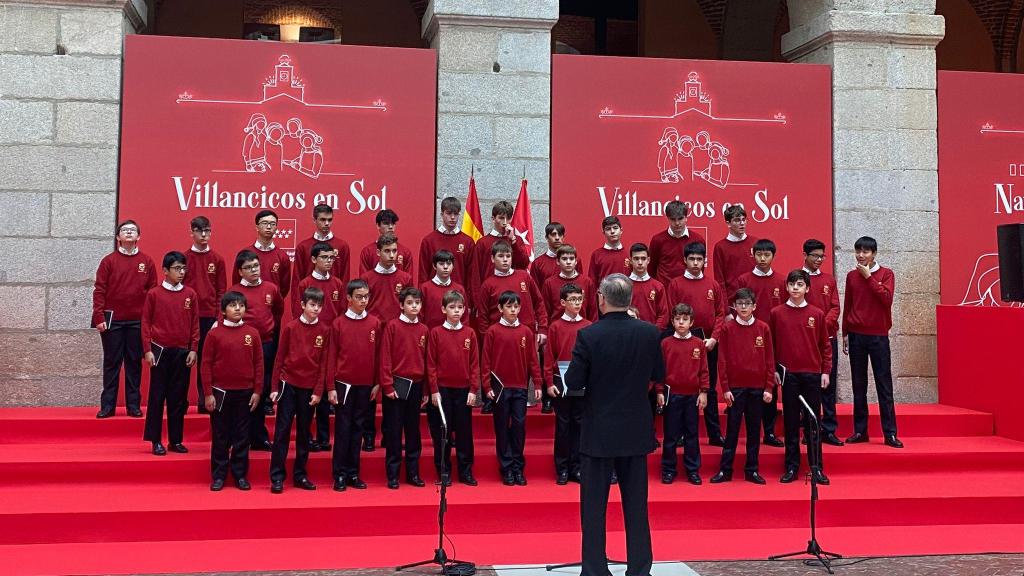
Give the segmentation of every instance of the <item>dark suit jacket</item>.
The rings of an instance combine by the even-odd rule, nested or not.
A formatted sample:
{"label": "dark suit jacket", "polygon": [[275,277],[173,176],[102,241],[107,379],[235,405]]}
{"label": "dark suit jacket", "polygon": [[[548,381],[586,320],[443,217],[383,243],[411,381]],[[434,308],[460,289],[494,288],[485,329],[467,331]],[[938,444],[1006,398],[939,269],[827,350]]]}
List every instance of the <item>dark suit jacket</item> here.
{"label": "dark suit jacket", "polygon": [[650,454],[656,447],[653,419],[648,398],[649,383],[663,379],[664,369],[658,328],[649,323],[631,318],[624,312],[606,314],[601,320],[581,330],[578,334],[566,378],[568,389],[575,390],[585,389],[580,444],[580,453],[596,457],[616,457]]}

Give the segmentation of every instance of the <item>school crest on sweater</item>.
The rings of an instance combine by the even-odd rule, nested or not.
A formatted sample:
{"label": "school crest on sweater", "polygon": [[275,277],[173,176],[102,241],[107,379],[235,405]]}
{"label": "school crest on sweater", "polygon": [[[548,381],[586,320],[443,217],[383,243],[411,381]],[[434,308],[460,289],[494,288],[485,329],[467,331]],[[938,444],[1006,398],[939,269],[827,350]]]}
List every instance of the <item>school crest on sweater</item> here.
{"label": "school crest on sweater", "polygon": [[[780,288],[777,287],[773,289],[773,297],[775,298],[779,298],[780,296]],[[827,290],[827,285],[826,288],[826,294],[828,293]]]}
{"label": "school crest on sweater", "polygon": [[340,300],[340,295],[338,290],[334,290],[331,295],[332,301],[336,302]]}
{"label": "school crest on sweater", "polygon": [[272,305],[272,296],[271,294],[267,294],[265,298],[266,304],[269,305],[267,306]]}
{"label": "school crest on sweater", "polygon": [[395,292],[397,294],[399,294],[402,290],[404,286],[400,283],[396,283]]}
{"label": "school crest on sweater", "polygon": [[425,348],[426,342],[426,337],[427,336],[423,335],[419,337],[418,346],[421,348]]}
{"label": "school crest on sweater", "polygon": [[244,336],[244,345],[247,346],[252,346],[253,342],[252,336],[248,334]]}
{"label": "school crest on sweater", "polygon": [[280,267],[280,263],[276,262],[275,262],[272,267],[272,273],[277,274],[279,271]]}
{"label": "school crest on sweater", "polygon": [[695,347],[692,351],[692,358],[695,360],[699,360],[701,356],[701,351],[699,347]]}
{"label": "school crest on sweater", "polygon": [[764,346],[764,338],[761,336],[757,336],[755,340],[755,347],[763,348]]}
{"label": "school crest on sweater", "polygon": [[471,340],[468,338],[467,337],[464,341],[464,349],[466,350],[470,350],[471,346]]}
{"label": "school crest on sweater", "polygon": [[808,317],[807,325],[810,329],[815,327],[815,319],[812,315]]}
{"label": "school crest on sweater", "polygon": [[146,265],[144,262],[138,264],[138,272],[143,273],[147,272],[146,271]]}
{"label": "school crest on sweater", "polygon": [[715,297],[714,292],[712,289],[708,289],[707,294],[707,300],[711,300],[711,301],[715,300]]}
{"label": "school crest on sweater", "polygon": [[526,338],[527,337],[523,336],[520,341],[520,347],[524,349],[526,348]]}
{"label": "school crest on sweater", "polygon": [[830,295],[831,290],[830,286],[826,284],[826,285],[823,286],[823,294],[827,296]]}
{"label": "school crest on sweater", "polygon": [[655,301],[656,297],[656,292],[655,290],[651,290],[648,297],[650,301]]}
{"label": "school crest on sweater", "polygon": [[216,267],[215,263],[212,262],[208,264],[207,270],[208,274],[215,274],[216,272]]}
{"label": "school crest on sweater", "polygon": [[314,347],[318,348],[322,348],[323,347],[324,339],[322,335],[317,335],[314,341]]}
{"label": "school crest on sweater", "polygon": [[184,301],[184,309],[187,310],[191,310],[192,300],[190,297],[186,297]]}
{"label": "school crest on sweater", "polygon": [[525,281],[524,282],[520,282],[520,288],[521,292],[527,292],[527,285]]}
{"label": "school crest on sweater", "polygon": [[376,332],[376,330],[371,330],[369,333],[369,341],[371,342],[375,342]]}
{"label": "school crest on sweater", "polygon": [[457,247],[457,251],[460,253],[464,253],[465,249],[465,245],[463,243],[459,243]]}

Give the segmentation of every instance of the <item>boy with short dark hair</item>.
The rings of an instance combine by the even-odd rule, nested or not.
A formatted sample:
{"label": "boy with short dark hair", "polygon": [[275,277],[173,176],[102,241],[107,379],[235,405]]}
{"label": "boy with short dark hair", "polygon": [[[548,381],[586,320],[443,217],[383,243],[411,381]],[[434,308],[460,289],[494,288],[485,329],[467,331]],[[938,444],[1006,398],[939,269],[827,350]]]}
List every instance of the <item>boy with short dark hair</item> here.
{"label": "boy with short dark hair", "polygon": [[605,240],[604,245],[593,252],[589,262],[589,276],[594,286],[598,286],[603,278],[614,273],[621,273],[628,275],[630,271],[629,255],[621,241],[622,231],[621,222],[617,216],[608,216],[602,220],[602,230]]}
{"label": "boy with short dark hair", "polygon": [[449,433],[453,432],[459,481],[464,484],[475,487],[478,483],[472,473],[474,454],[472,423],[472,409],[480,389],[480,361],[477,335],[461,322],[466,309],[465,297],[462,293],[452,290],[444,295],[442,302],[446,320],[442,325],[431,329],[428,342],[427,372],[431,402],[428,417],[434,452],[434,463],[439,483],[451,484],[451,441],[442,437],[443,430],[440,412],[443,409]]}
{"label": "boy with short dark hair", "polygon": [[677,466],[676,450],[681,437],[683,442],[683,462],[689,483],[699,486],[702,482],[699,472],[701,462],[698,438],[698,411],[707,409],[709,382],[708,354],[703,342],[691,334],[690,329],[695,316],[693,308],[683,302],[674,306],[671,320],[673,334],[660,342],[666,370],[664,381],[656,384],[658,406],[664,408],[664,437],[661,482],[670,485],[676,476]]}
{"label": "boy with short dark hair", "polygon": [[483,312],[478,296],[483,282],[495,272],[492,261],[492,247],[497,242],[503,240],[512,248],[512,267],[526,271],[530,264],[529,253],[530,248],[518,239],[511,225],[514,209],[511,203],[503,200],[496,203],[492,208],[492,230],[486,235],[478,239],[473,249],[470,284],[467,288],[471,291],[470,302],[477,309],[478,313]]}
{"label": "boy with short dark hair", "polygon": [[145,424],[144,440],[151,442],[153,455],[164,456],[167,450],[162,443],[162,423],[164,407],[166,402],[169,450],[179,453],[188,453],[187,448],[182,444],[185,413],[187,409],[187,393],[190,377],[190,369],[196,362],[199,334],[198,298],[195,291],[181,283],[186,273],[186,258],[181,252],[171,251],[164,256],[162,266],[164,277],[162,284],[149,290],[144,301],[141,320],[142,342],[145,359],[152,368]]}
{"label": "boy with short dark hair", "polygon": [[221,491],[230,468],[239,489],[248,490],[252,487],[247,479],[250,443],[250,414],[259,406],[264,379],[264,360],[259,331],[243,320],[246,310],[246,298],[238,291],[227,291],[221,300],[222,320],[211,330],[206,345],[206,356],[200,370],[205,374],[203,395],[205,406],[210,415],[212,433],[211,462],[211,491]]}
{"label": "boy with short dark hair", "polygon": [[[545,227],[545,239],[547,243],[547,250],[529,264],[529,272],[538,287],[543,287],[547,279],[558,274],[561,269],[559,263],[557,252],[564,242],[566,230],[563,224],[559,222],[550,222]],[[576,269],[582,273],[582,267]]]}
{"label": "boy with short dark hair", "polygon": [[94,287],[91,325],[100,333],[103,351],[103,386],[97,418],[108,418],[115,414],[122,363],[125,371],[125,402],[127,414],[132,417],[142,417],[140,392],[143,351],[141,339],[140,320],[144,301],[149,290],[157,285],[155,265],[150,257],[138,249],[140,229],[135,221],[127,220],[118,224],[116,231],[117,249],[103,258],[97,270]]}
{"label": "boy with short dark hair", "polygon": [[558,363],[571,361],[573,350],[578,332],[592,323],[580,314],[585,298],[584,291],[573,283],[563,285],[560,291],[560,305],[564,310],[560,317],[553,320],[549,329],[549,338],[544,349],[545,367],[544,374],[546,391],[552,399],[555,415],[554,459],[557,485],[566,485],[570,479],[579,483],[580,477],[580,461],[579,452],[580,432],[583,410],[582,397],[561,396],[553,383],[554,374],[559,373]]}
{"label": "boy with short dark hair", "polygon": [[[330,268],[331,275],[338,279],[341,284],[343,290],[350,278],[350,247],[344,239],[333,234],[334,212],[331,206],[323,202],[314,206],[312,214],[315,229],[312,236],[301,241],[296,247],[294,260],[293,279],[296,284],[309,276],[314,266],[311,253],[313,246],[319,243],[327,243],[334,252],[335,257]],[[300,296],[303,291],[299,290]]]}
{"label": "boy with short dark hair", "polygon": [[849,355],[854,398],[854,433],[846,443],[868,442],[867,369],[870,361],[876,388],[885,444],[895,448],[903,448],[903,443],[898,439],[893,395],[890,346],[888,334],[892,326],[892,307],[895,290],[895,278],[892,270],[881,266],[875,260],[878,248],[875,238],[864,236],[855,241],[857,267],[847,274],[842,328],[844,353]]}
{"label": "boy with short dark hair", "polygon": [[[294,319],[281,329],[272,381],[271,400],[278,405],[270,470],[271,492],[277,494],[282,493],[286,472],[286,462],[290,441],[293,420],[297,420],[296,431],[296,455],[293,465],[293,485],[304,490],[313,490],[317,487],[308,479],[306,466],[309,452],[309,431],[315,406],[319,404],[325,388],[327,359],[331,326],[321,319],[321,310],[325,300],[323,291],[316,287],[303,288],[301,309]],[[324,253],[334,254],[328,246]]]}
{"label": "boy with short dark hair", "polygon": [[[785,428],[785,472],[779,482],[788,483],[796,479],[800,462],[800,436],[802,404],[798,398],[802,395],[815,414],[816,418],[820,417],[820,390],[828,386],[832,358],[823,312],[818,308],[807,303],[806,294],[811,283],[809,275],[799,268],[790,272],[786,279],[789,298],[786,303],[772,309],[769,324],[772,332],[776,362],[785,370],[785,380],[781,382],[783,399],[783,412]],[[817,463],[820,468],[815,472],[818,483],[827,485],[829,481],[821,468],[821,462],[814,462],[818,457],[814,450],[808,450],[809,464],[813,467]],[[805,420],[805,436],[811,438],[811,428]]]}
{"label": "boy with short dark hair", "polygon": [[499,301],[502,294],[509,291],[516,293],[519,297],[522,306],[517,315],[518,320],[536,334],[538,345],[543,345],[547,332],[548,318],[543,299],[539,289],[525,270],[513,268],[513,260],[512,247],[504,241],[498,241],[492,247],[492,261],[494,270],[491,276],[485,280],[481,287],[479,304],[480,306],[479,331],[485,335],[489,327],[498,321],[502,313]]}
{"label": "boy with short dark hair", "polygon": [[400,252],[400,245],[397,237],[390,233],[384,233],[376,241],[376,265],[361,274],[360,278],[368,283],[370,294],[370,300],[367,309],[370,313],[378,317],[382,324],[398,317],[400,313],[399,294],[405,287],[413,286],[412,276],[399,265],[397,260]]}
{"label": "boy with short dark hair", "polygon": [[803,243],[804,263],[803,269],[812,277],[813,286],[808,292],[806,298],[809,303],[821,309],[825,314],[825,320],[832,350],[832,367],[829,386],[822,390],[822,419],[820,423],[823,435],[822,442],[841,447],[843,443],[836,434],[838,425],[836,411],[836,389],[838,382],[838,356],[840,347],[837,338],[839,326],[840,307],[839,294],[835,277],[821,269],[826,256],[824,243],[815,239],[809,239]]}
{"label": "boy with short dark hair", "polygon": [[738,289],[737,280],[741,275],[750,271],[754,264],[753,258],[754,248],[757,238],[746,234],[747,214],[743,206],[737,204],[730,206],[724,210],[723,215],[728,226],[729,231],[726,238],[716,243],[714,247],[712,266],[715,281],[723,288],[725,294],[732,294]]}
{"label": "boy with short dark hair", "polygon": [[[516,292],[506,291],[498,297],[497,304],[501,316],[498,322],[489,327],[485,335],[483,349],[482,373],[484,389],[488,397],[494,401],[494,420],[497,456],[504,486],[526,485],[524,448],[526,436],[525,423],[528,385],[531,378],[535,386],[533,396],[534,401],[540,400],[543,383],[539,369],[537,341],[532,329],[519,321],[520,297]],[[496,397],[491,378],[497,379],[503,386],[500,397]]]}
{"label": "boy with short dark hair", "polygon": [[459,217],[462,211],[462,204],[457,198],[449,196],[443,199],[440,204],[440,214],[441,224],[422,239],[419,254],[419,273],[418,280],[421,286],[435,276],[433,257],[441,250],[449,252],[453,259],[451,277],[454,282],[463,286],[468,285],[474,244],[473,239],[459,229]]}
{"label": "boy with short dark hair", "polygon": [[718,473],[710,479],[711,484],[732,480],[734,461],[741,423],[746,423],[746,457],[744,476],[747,481],[762,485],[767,483],[758,472],[759,441],[762,413],[762,404],[772,402],[775,383],[775,362],[771,332],[767,324],[755,317],[757,297],[754,291],[748,288],[740,288],[735,294],[733,302],[736,313],[733,319],[724,323],[719,344],[719,384],[727,406],[727,431]]}
{"label": "boy with short dark hair", "polygon": [[597,320],[596,291],[590,278],[580,273],[578,256],[575,247],[568,244],[562,244],[556,252],[559,268],[558,273],[548,278],[541,288],[543,298],[549,319],[553,321],[558,318],[565,312],[561,302],[561,289],[568,284],[574,284],[583,294],[584,300],[580,314],[592,322]]}
{"label": "boy with short dark hair", "polygon": [[[360,254],[360,275],[362,276],[369,271],[373,270],[379,262],[378,254],[379,246],[379,240],[386,235],[394,237],[397,245],[394,262],[398,269],[408,274],[411,279],[415,270],[412,251],[404,245],[397,243],[397,236],[396,227],[399,220],[398,214],[390,208],[384,208],[375,217],[375,221],[379,234],[378,240],[370,243],[363,247]],[[405,285],[411,285],[411,282]],[[371,295],[373,291],[371,286]]]}
{"label": "boy with short dark hair", "polygon": [[689,210],[687,204],[678,200],[672,200],[665,205],[664,214],[669,223],[668,229],[657,234],[652,237],[649,246],[650,263],[648,270],[651,275],[666,287],[673,279],[682,275],[686,268],[683,256],[683,251],[686,245],[692,242],[706,243],[705,239],[698,233],[687,228],[687,221]]}
{"label": "boy with short dark hair", "polygon": [[423,306],[420,313],[420,318],[430,330],[444,323],[446,317],[442,302],[447,293],[454,290],[467,297],[465,286],[454,280],[453,274],[456,259],[453,253],[444,249],[440,249],[427,260],[433,264],[433,277],[422,282],[419,289],[423,294]]}
{"label": "boy with short dark hair", "polygon": [[[278,229],[278,215],[272,210],[260,210],[255,217],[257,238],[253,245],[243,248],[256,254],[261,266],[263,279],[272,283],[277,286],[282,298],[286,298],[290,291],[292,280],[291,260],[285,250],[277,248],[273,240]],[[242,278],[237,268],[233,271],[232,282],[237,285]]]}
{"label": "boy with short dark hair", "polygon": [[[206,336],[215,323],[220,310],[220,301],[226,290],[227,272],[225,260],[219,253],[211,249],[209,243],[211,235],[211,222],[204,216],[197,216],[190,221],[192,245],[186,253],[186,267],[192,272],[185,275],[184,284],[196,291],[198,300],[199,322],[199,339],[197,353],[197,364],[201,366]],[[198,394],[197,409],[199,413],[206,413],[203,395]],[[197,391],[202,391],[202,371],[197,369],[196,380]]]}
{"label": "boy with short dark hair", "polygon": [[634,243],[630,249],[630,262],[632,270],[629,277],[633,284],[632,299],[632,305],[636,307],[639,319],[643,320],[655,325],[661,330],[665,330],[669,322],[668,318],[669,310],[667,294],[665,287],[661,282],[655,279],[648,273],[649,255],[648,247],[642,243]]}

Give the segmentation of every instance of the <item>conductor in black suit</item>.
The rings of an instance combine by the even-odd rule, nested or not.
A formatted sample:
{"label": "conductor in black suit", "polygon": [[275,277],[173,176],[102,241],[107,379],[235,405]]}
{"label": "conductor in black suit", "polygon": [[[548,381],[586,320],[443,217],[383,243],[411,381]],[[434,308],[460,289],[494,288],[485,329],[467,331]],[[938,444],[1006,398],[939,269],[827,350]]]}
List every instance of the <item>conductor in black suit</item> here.
{"label": "conductor in black suit", "polygon": [[579,331],[566,377],[569,390],[584,392],[580,445],[581,463],[582,576],[610,576],[606,554],[606,515],[612,470],[616,471],[621,496],[627,543],[627,576],[648,576],[653,560],[648,513],[648,486],[647,455],[656,449],[654,426],[648,398],[649,383],[664,379],[659,330],[651,324],[631,318],[626,311],[631,302],[632,283],[624,274],[612,274],[601,281],[598,291],[598,304],[603,316],[601,320]]}

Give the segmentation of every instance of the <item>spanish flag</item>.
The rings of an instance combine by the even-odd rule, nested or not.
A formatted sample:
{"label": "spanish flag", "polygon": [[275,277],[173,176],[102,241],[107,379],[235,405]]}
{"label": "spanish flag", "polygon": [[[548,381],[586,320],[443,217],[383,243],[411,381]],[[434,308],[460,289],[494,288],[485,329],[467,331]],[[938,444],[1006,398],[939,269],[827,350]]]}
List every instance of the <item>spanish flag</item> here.
{"label": "spanish flag", "polygon": [[461,228],[461,231],[471,237],[474,242],[478,241],[483,235],[483,227],[478,197],[474,178],[471,173],[468,196],[466,201]]}

